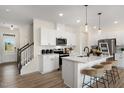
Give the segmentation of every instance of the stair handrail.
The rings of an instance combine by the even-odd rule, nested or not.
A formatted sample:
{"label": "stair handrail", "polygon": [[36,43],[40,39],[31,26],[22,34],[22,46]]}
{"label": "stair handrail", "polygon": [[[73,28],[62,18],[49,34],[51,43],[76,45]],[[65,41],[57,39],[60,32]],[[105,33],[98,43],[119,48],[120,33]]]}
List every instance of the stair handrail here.
{"label": "stair handrail", "polygon": [[20,50],[21,53],[27,49],[31,46],[35,44],[33,43],[32,43]]}
{"label": "stair handrail", "polygon": [[28,42],[27,44],[23,46],[20,48],[19,47],[19,51],[28,46],[29,44]]}
{"label": "stair handrail", "polygon": [[17,67],[19,71],[19,75],[21,72],[22,65],[21,62],[21,56],[22,52],[23,52],[27,49],[31,47],[31,46],[35,44],[33,43],[29,44],[28,42],[27,44],[20,48],[18,48],[17,53]]}

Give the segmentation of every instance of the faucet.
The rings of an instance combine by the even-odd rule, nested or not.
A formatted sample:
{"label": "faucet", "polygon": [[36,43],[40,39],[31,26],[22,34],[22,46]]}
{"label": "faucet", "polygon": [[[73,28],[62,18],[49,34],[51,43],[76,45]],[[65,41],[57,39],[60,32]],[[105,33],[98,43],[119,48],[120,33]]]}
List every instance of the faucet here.
{"label": "faucet", "polygon": [[87,55],[88,58],[90,53],[89,50],[90,49],[86,46],[84,49],[85,52],[87,48],[87,51],[88,49]]}

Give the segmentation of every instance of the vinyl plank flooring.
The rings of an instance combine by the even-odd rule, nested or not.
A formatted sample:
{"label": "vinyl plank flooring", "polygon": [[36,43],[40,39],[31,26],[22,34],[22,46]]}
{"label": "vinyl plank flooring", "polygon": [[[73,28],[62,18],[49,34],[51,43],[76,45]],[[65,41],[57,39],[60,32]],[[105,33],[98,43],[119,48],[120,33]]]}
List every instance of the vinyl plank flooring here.
{"label": "vinyl plank flooring", "polygon": [[[54,71],[47,74],[42,75],[41,73],[37,72],[21,76],[18,73],[17,66],[16,68],[16,63],[13,62],[13,63],[0,64],[0,87],[3,88],[66,88],[64,87],[68,88],[65,84],[64,86],[64,81],[62,80],[62,76],[61,71]],[[110,87],[113,88],[124,88],[124,71],[123,69],[119,69],[119,71],[121,79],[116,81],[118,82],[115,85],[111,84]],[[102,88],[103,87],[102,83],[101,85],[98,85]]]}
{"label": "vinyl plank flooring", "polygon": [[61,78],[61,71],[54,71],[50,73],[42,75],[41,73],[37,72],[26,75],[20,76],[18,73],[18,71],[16,67],[16,63],[9,63],[7,64],[1,64],[0,67],[0,87],[3,88],[15,88],[13,87],[17,88],[15,87],[20,88],[43,88],[47,87],[45,88],[50,87],[64,87],[63,84],[64,84],[62,79]]}

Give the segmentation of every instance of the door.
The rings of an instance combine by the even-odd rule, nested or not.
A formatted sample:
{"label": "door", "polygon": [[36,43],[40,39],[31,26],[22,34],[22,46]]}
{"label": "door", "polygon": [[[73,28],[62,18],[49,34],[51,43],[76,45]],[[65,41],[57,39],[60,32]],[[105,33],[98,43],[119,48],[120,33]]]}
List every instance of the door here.
{"label": "door", "polygon": [[15,62],[17,60],[16,47],[16,35],[14,34],[3,34],[2,45],[2,63],[7,62]]}

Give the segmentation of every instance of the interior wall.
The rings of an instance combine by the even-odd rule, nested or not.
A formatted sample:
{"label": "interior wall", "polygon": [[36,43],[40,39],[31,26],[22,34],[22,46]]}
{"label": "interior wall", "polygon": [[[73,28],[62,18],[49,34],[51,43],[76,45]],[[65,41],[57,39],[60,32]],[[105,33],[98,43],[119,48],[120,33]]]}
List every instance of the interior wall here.
{"label": "interior wall", "polygon": [[10,55],[10,54],[4,52],[4,48],[3,45],[4,47],[3,38],[3,34],[13,34],[17,36],[15,38],[16,42],[16,50],[18,48],[20,43],[18,42],[20,41],[19,38],[20,40],[19,36],[20,38],[19,33],[19,29],[16,29],[12,31],[7,28],[4,27],[0,27],[0,63],[8,62],[12,61],[16,61],[16,56],[14,54]]}
{"label": "interior wall", "polygon": [[124,45],[124,35],[123,37],[124,33],[124,30],[123,32],[124,27],[120,26],[122,25],[119,25],[115,26],[117,25],[113,26],[112,24],[112,26],[104,28],[103,29],[101,33],[98,33],[97,29],[96,31],[91,30],[93,31],[90,31],[89,36],[89,45],[97,45],[98,40],[100,39],[104,39],[109,38],[107,39],[112,38],[116,38],[117,42],[117,45],[122,46],[120,45]]}
{"label": "interior wall", "polygon": [[[3,33],[6,34],[15,34],[16,36],[16,49],[21,47],[28,43],[33,42],[33,25],[26,24],[24,25],[18,25],[18,29],[14,29],[12,32],[9,28],[4,27],[0,27],[0,52],[1,50],[0,57],[0,63],[11,61],[13,58],[12,57],[6,58],[8,57],[4,57],[4,52],[2,48],[2,43]],[[14,57],[15,59],[17,58],[15,57]]]}
{"label": "interior wall", "polygon": [[20,40],[20,47],[21,47],[28,43],[32,43],[33,41],[33,24],[31,25],[21,25],[19,26]]}
{"label": "interior wall", "polygon": [[87,45],[88,47],[88,33],[86,33],[83,26],[82,25],[79,29],[80,33],[78,33],[78,39],[79,37],[78,41],[79,40],[78,44],[79,48],[79,51],[80,55],[83,55],[84,51],[84,49]]}

